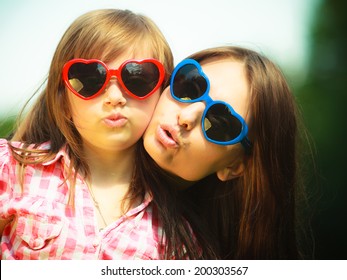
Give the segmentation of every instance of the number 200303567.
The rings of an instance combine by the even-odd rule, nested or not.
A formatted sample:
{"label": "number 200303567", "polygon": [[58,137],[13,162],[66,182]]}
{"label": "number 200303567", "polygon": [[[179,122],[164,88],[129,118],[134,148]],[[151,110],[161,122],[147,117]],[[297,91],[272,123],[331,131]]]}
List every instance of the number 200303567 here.
{"label": "number 200303567", "polygon": [[195,267],[194,270],[195,271],[194,275],[244,275],[247,273],[248,269],[248,267]]}

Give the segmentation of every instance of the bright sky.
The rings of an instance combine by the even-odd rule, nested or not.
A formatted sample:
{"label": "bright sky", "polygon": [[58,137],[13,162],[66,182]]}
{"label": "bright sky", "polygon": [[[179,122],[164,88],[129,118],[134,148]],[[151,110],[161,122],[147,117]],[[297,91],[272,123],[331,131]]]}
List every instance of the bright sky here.
{"label": "bright sky", "polygon": [[154,20],[163,32],[172,48],[176,64],[186,56],[196,51],[209,47],[228,44],[235,44],[249,47],[263,53],[268,56],[286,70],[304,72],[307,63],[308,39],[312,16],[320,0],[213,0],[209,1],[199,0],[67,0],[0,0],[0,43],[1,47],[0,60],[3,65],[0,69],[0,92],[1,96],[0,107],[0,115],[10,116],[19,110],[36,89],[47,73],[53,53],[63,33],[76,17],[87,11],[102,8],[116,8],[127,9],[145,14]]}

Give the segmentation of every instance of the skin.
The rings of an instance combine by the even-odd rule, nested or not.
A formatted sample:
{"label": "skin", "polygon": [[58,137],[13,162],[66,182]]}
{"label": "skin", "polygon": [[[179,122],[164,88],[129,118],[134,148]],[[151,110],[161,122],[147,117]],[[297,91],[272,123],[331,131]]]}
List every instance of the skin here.
{"label": "skin", "polygon": [[[163,92],[158,103],[152,119],[144,136],[144,144],[145,148],[152,158],[164,169],[188,181],[197,181],[215,172],[220,180],[228,180],[241,175],[244,167],[243,162],[243,157],[244,153],[242,145],[238,143],[234,145],[223,146],[212,143],[205,139],[201,127],[201,118],[206,105],[202,102],[188,103],[179,102],[171,98],[169,86]],[[201,63],[202,69],[209,79],[211,86],[209,95],[214,100],[221,100],[228,103],[247,121],[247,115],[249,92],[249,87],[244,72],[244,67],[242,63],[223,58],[225,59],[210,59]]]}

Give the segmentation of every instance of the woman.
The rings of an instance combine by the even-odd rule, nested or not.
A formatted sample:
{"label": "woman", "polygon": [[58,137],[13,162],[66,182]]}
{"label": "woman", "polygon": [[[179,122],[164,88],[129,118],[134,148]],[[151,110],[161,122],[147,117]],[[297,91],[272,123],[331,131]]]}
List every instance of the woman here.
{"label": "woman", "polygon": [[151,121],[144,135],[144,147],[157,164],[169,173],[186,180],[188,201],[195,206],[199,215],[206,223],[205,233],[209,233],[217,242],[216,246],[219,256],[224,259],[295,259],[299,257],[296,216],[297,198],[299,188],[297,154],[297,142],[298,134],[297,111],[294,98],[280,69],[268,59],[254,51],[238,47],[227,46],[204,50],[194,54],[179,64],[172,74],[170,86],[164,90]]}

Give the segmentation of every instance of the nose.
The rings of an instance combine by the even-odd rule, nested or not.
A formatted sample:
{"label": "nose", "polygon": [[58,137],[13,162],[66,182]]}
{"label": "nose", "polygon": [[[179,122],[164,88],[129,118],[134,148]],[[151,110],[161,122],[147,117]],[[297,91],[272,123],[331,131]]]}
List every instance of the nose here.
{"label": "nose", "polygon": [[113,106],[119,105],[123,105],[122,106],[126,104],[127,100],[125,97],[125,93],[119,84],[116,80],[111,80],[107,86],[105,90],[104,97],[105,95],[104,100],[105,104]]}
{"label": "nose", "polygon": [[195,102],[193,103],[187,103],[188,105],[181,109],[181,110],[178,115],[178,124],[186,129],[186,130],[190,130],[200,123],[204,109],[205,109],[205,104],[202,102]]}

